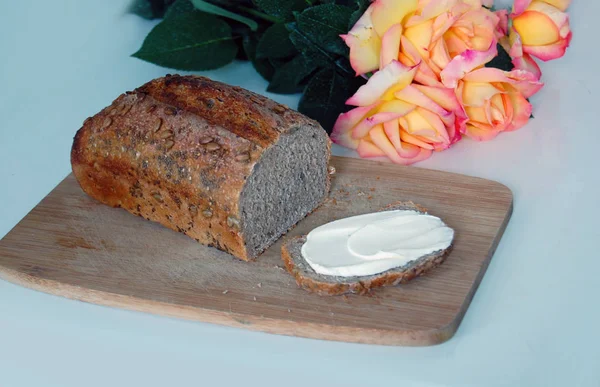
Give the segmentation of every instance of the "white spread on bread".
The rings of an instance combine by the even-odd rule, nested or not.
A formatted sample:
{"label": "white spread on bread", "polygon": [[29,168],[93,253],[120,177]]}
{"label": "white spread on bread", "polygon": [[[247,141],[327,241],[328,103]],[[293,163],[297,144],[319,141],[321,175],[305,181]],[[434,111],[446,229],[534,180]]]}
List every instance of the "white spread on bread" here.
{"label": "white spread on bread", "polygon": [[402,266],[419,258],[447,248],[451,245],[455,232],[437,217],[411,210],[393,210],[366,214],[337,220],[316,228],[309,233],[301,251],[303,257],[316,273],[325,275],[344,276],[363,276],[376,274]]}

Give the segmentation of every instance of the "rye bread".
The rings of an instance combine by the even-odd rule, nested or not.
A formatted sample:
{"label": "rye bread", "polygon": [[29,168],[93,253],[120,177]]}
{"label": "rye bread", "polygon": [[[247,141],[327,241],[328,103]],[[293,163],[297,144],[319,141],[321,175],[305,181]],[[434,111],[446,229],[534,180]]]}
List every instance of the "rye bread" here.
{"label": "rye bread", "polygon": [[83,190],[98,201],[114,207],[121,207],[132,213],[187,235],[201,243],[218,248],[244,260],[253,259],[320,204],[326,197],[330,183],[327,170],[330,154],[330,142],[325,132],[316,121],[258,94],[202,77],[173,75],[153,80],[133,91],[121,95],[110,105],[94,116],[86,120],[75,136],[71,154],[73,172]]}
{"label": "rye bread", "polygon": [[[340,295],[348,293],[365,294],[376,288],[384,286],[393,286],[407,282],[416,277],[421,275],[438,266],[446,259],[452,248],[452,244],[447,248],[419,258],[401,267],[393,268],[381,273],[372,275],[347,277],[326,275],[316,273],[308,263],[303,258],[301,252],[302,245],[306,242],[306,235],[288,239],[282,246],[282,257],[287,271],[294,276],[298,285],[305,290],[322,295]],[[387,207],[381,211],[400,210],[413,210],[423,213],[427,213],[426,209],[411,202],[400,202]]]}

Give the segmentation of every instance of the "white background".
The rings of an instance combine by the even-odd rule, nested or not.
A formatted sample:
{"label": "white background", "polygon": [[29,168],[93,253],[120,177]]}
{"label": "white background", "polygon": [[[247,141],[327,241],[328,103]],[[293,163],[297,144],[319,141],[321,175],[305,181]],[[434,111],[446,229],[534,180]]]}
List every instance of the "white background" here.
{"label": "white background", "polygon": [[[516,198],[513,218],[456,336],[445,344],[424,348],[385,347],[329,342],[272,335],[160,317],[87,304],[39,293],[0,281],[0,387],[35,386],[183,386],[187,385],[332,386],[396,385],[411,386],[600,386],[600,256],[597,246],[600,240],[599,105],[599,29],[600,1],[576,0],[571,10],[574,39],[566,57],[543,65],[545,88],[533,98],[535,119],[518,132],[505,134],[486,144],[466,140],[425,162],[420,167],[452,171],[500,181],[512,189]],[[73,135],[84,120],[111,102],[116,96],[168,71],[130,57],[154,23],[124,13],[124,0],[0,1],[0,237],[4,235],[70,171],[69,153]],[[248,64],[233,64],[207,75],[264,94],[266,85]],[[295,108],[298,97],[265,94]]]}

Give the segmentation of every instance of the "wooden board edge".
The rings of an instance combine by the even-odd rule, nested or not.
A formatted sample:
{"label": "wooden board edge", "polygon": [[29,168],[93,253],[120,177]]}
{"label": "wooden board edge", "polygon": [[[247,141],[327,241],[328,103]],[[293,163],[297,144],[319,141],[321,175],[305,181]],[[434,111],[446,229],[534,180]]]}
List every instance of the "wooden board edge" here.
{"label": "wooden board edge", "polygon": [[7,268],[0,265],[0,279],[4,280],[17,285],[37,291],[82,302],[163,316],[170,317],[262,332],[267,333],[323,340],[389,346],[428,346],[440,344],[450,339],[455,333],[457,328],[456,319],[449,324],[439,329],[425,330],[388,330],[357,328],[313,323],[301,323],[291,320],[273,319],[230,312],[221,312],[208,309],[196,308],[184,305],[177,305],[80,287],[37,277]]}
{"label": "wooden board edge", "polygon": [[503,236],[509,221],[513,213],[514,203],[512,192],[509,188],[500,183],[496,183],[504,187],[510,192],[511,198],[511,202],[504,219],[493,241],[487,256],[483,262],[482,266],[476,277],[472,287],[467,294],[456,316],[447,329],[453,331],[453,335],[457,331],[459,326],[463,319],[472,301],[476,292],[479,287],[488,268],[492,258]]}

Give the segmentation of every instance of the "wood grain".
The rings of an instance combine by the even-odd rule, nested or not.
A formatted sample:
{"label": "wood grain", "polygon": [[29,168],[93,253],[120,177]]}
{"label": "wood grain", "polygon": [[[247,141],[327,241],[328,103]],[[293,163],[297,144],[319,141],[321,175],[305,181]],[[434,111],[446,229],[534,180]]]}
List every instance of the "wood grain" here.
{"label": "wood grain", "polygon": [[329,200],[289,233],[288,237],[306,233],[317,226],[338,218],[374,211],[399,200],[411,200],[426,207],[456,230],[455,247],[445,263],[425,276],[398,287],[381,289],[367,296],[323,297],[305,292],[297,287],[292,276],[284,270],[280,256],[281,240],[254,262],[242,262],[220,251],[203,246],[184,236],[120,210],[103,205],[85,195],[71,174],[64,180],[0,241],[0,278],[37,290],[86,302],[279,334],[343,341],[389,345],[432,345],[449,339],[455,332],[478,286],[509,219],[512,209],[512,195],[509,189],[497,182],[437,171],[345,158],[333,157],[332,162],[337,169]]}

